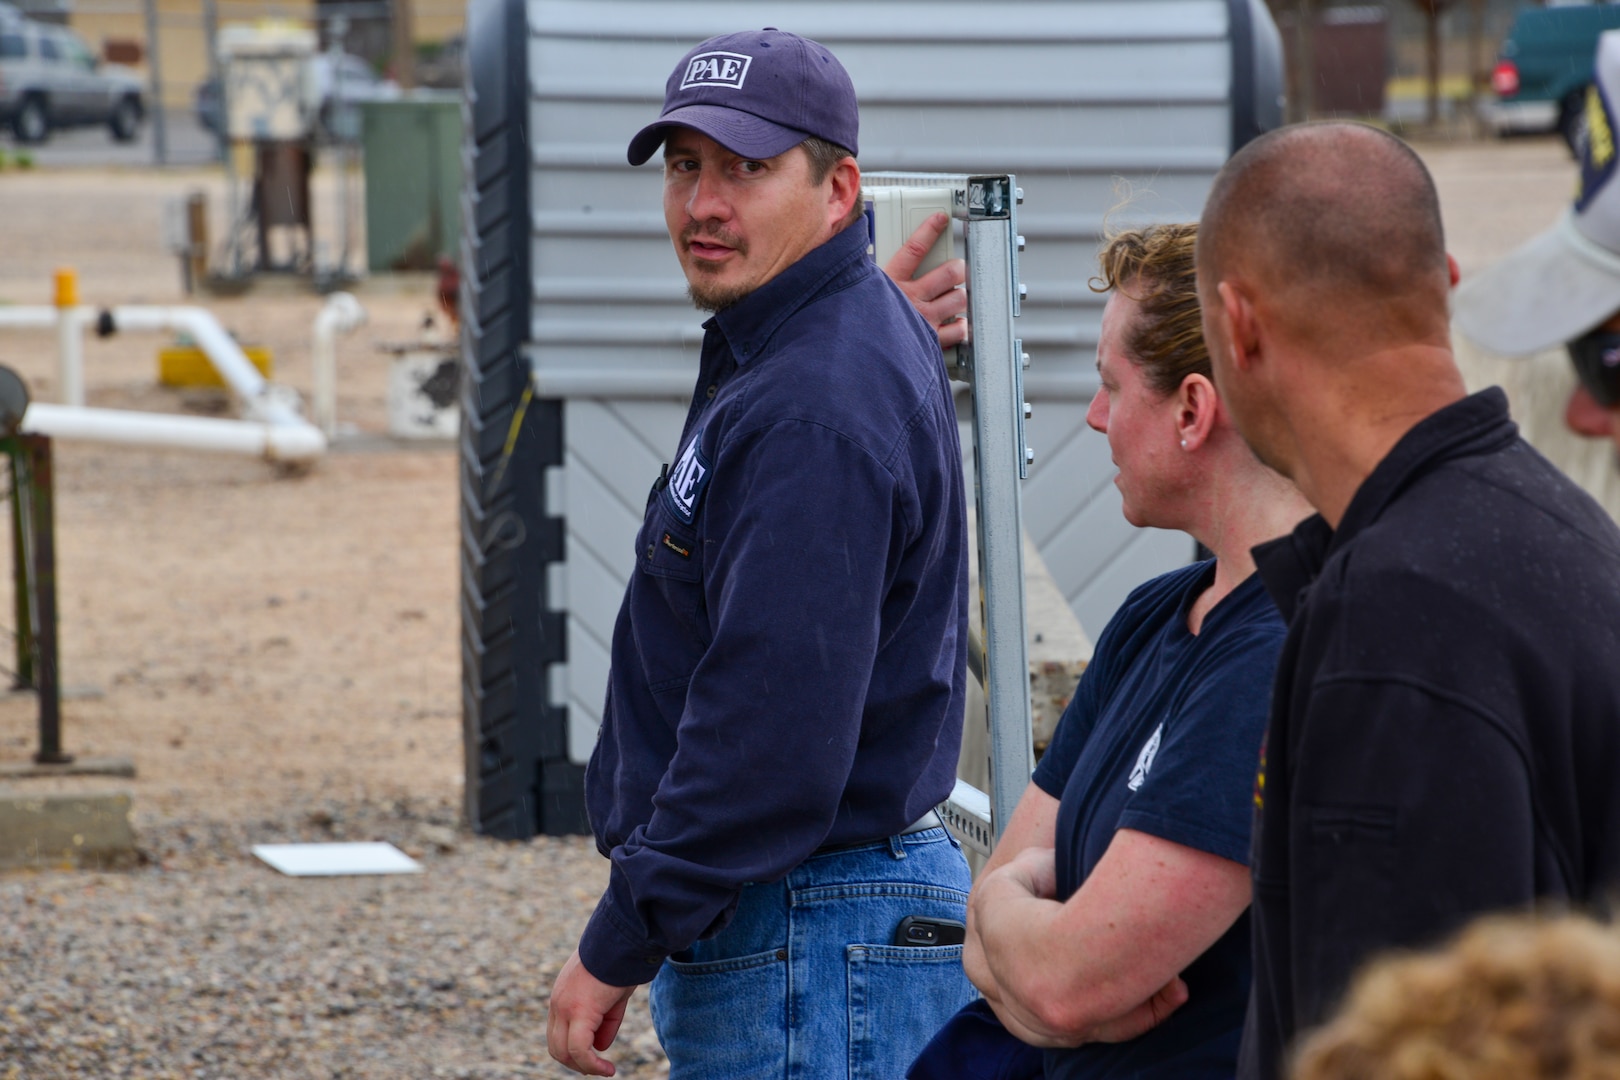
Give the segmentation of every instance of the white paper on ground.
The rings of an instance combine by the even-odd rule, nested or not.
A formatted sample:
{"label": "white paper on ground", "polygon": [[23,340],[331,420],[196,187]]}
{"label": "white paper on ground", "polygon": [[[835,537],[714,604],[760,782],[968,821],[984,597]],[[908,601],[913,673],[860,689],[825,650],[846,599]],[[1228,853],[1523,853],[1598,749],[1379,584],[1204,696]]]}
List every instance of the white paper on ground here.
{"label": "white paper on ground", "polygon": [[284,874],[291,876],[325,876],[420,873],[421,865],[391,844],[384,842],[354,842],[350,843],[301,843],[252,845],[252,854]]}

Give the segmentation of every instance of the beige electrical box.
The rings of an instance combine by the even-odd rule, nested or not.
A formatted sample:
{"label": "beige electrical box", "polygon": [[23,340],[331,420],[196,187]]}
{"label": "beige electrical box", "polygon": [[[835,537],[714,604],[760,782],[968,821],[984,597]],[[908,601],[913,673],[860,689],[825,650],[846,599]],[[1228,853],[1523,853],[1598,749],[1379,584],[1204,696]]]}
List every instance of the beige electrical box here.
{"label": "beige electrical box", "polygon": [[[910,186],[873,186],[865,186],[862,192],[872,241],[870,249],[874,262],[881,268],[920,225],[937,211],[952,216],[953,189],[944,187]],[[920,277],[954,257],[954,221],[933,245],[913,276]]]}
{"label": "beige electrical box", "polygon": [[220,31],[219,42],[227,136],[234,140],[297,140],[305,137],[311,129],[313,116],[308,104],[312,79],[310,61],[316,51],[317,41],[314,31],[290,25],[227,26]]}

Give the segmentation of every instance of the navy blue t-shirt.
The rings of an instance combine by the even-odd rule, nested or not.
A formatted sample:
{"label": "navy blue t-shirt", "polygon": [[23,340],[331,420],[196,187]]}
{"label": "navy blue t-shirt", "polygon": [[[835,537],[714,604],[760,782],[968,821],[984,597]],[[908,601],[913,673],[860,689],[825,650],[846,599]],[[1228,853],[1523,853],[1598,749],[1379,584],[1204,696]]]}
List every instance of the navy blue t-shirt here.
{"label": "navy blue t-shirt", "polygon": [[[1251,575],[1211,610],[1196,637],[1186,627],[1192,602],[1213,582],[1214,562],[1202,562],[1160,576],[1135,590],[1105,628],[1033,780],[1060,803],[1054,836],[1059,899],[1071,897],[1099,861],[1119,828],[1129,828],[1247,865],[1254,786],[1274,670],[1286,628],[1256,575]],[[1130,1042],[1047,1051],[1046,1076],[1063,1078],[1143,1077],[1232,1078],[1249,990],[1251,954],[1247,913],[1182,973],[1189,999],[1160,1026]]]}

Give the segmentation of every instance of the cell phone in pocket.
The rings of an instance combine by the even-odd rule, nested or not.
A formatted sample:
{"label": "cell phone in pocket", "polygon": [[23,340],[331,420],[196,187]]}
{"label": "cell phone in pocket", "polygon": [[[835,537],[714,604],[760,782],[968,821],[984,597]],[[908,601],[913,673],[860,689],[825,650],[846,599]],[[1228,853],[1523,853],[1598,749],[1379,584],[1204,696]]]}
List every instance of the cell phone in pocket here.
{"label": "cell phone in pocket", "polygon": [[895,932],[892,945],[904,947],[930,947],[962,944],[965,940],[965,924],[956,920],[915,915],[908,915],[900,921]]}

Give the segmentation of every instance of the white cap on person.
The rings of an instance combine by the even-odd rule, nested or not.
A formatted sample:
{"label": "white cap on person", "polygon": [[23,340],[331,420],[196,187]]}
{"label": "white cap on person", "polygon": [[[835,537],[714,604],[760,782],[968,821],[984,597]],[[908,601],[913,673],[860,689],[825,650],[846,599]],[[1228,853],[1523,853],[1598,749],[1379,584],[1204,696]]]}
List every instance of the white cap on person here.
{"label": "white cap on person", "polygon": [[1504,356],[1528,354],[1575,339],[1620,311],[1620,154],[1615,125],[1615,105],[1620,102],[1620,31],[1610,31],[1599,36],[1593,85],[1588,89],[1585,108],[1586,134],[1581,154],[1580,183],[1575,202],[1552,227],[1478,275],[1464,278],[1453,296],[1453,315],[1457,329],[1474,342]]}

